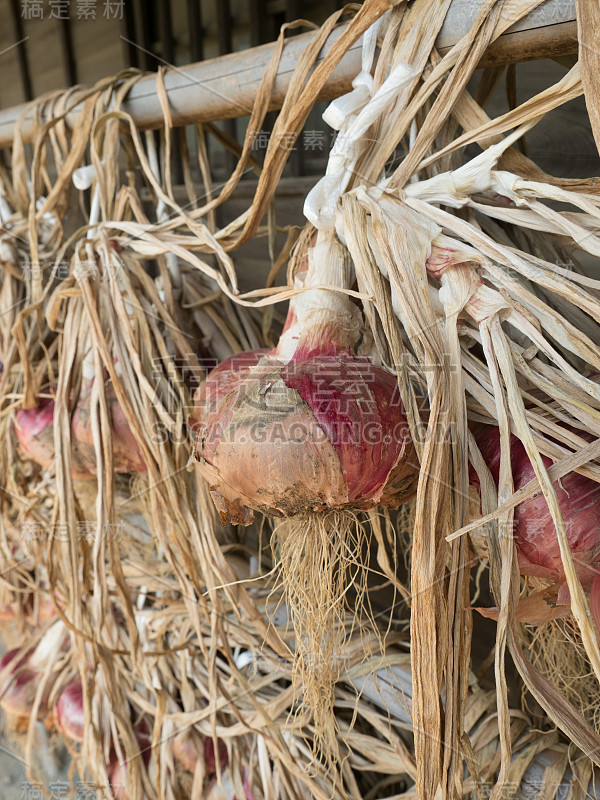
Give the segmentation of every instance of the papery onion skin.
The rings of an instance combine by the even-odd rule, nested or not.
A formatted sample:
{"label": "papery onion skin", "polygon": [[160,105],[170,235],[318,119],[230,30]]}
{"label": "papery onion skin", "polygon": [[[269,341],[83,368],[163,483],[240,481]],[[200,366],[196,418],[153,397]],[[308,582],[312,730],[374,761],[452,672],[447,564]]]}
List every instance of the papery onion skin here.
{"label": "papery onion skin", "polygon": [[58,731],[66,737],[78,743],[83,743],[84,735],[85,718],[83,704],[83,691],[81,681],[79,677],[74,677],[64,688],[61,692],[56,702],[55,713]]}
{"label": "papery onion skin", "polygon": [[[588,590],[600,564],[600,484],[576,473],[569,473],[560,480],[553,483],[566,528],[567,536],[573,555],[577,572],[584,588]],[[565,579],[556,530],[545,499],[540,489],[536,494],[520,503],[514,510],[514,536],[517,547],[518,561],[521,574],[546,579],[560,583]],[[477,443],[494,480],[498,485],[500,464],[500,432],[496,426],[487,426],[475,434]],[[535,472],[528,457],[524,446],[516,436],[511,435],[510,444],[512,474],[515,491],[535,477]],[[549,457],[541,456],[547,469],[553,462]],[[472,482],[478,483],[476,476],[472,472]]]}
{"label": "papery onion skin", "polygon": [[228,393],[238,387],[249,375],[251,369],[257,365],[260,360],[269,354],[269,349],[257,349],[236,354],[218,364],[210,372],[210,379],[202,381],[199,385],[194,395],[194,409],[193,420],[195,427],[200,427],[200,422],[207,413],[214,411],[217,406]]}
{"label": "papery onion skin", "polygon": [[370,508],[376,505],[397,506],[413,493],[417,470],[417,463],[395,377],[375,366],[365,357],[346,351],[332,354],[326,344],[318,353],[315,331],[310,347],[298,346],[298,355],[285,365],[278,364],[272,356],[266,357],[226,394],[220,388],[220,372],[210,373],[203,391],[208,395],[222,398],[203,414],[197,452],[200,468],[207,479],[221,517],[235,524],[250,524],[253,509],[271,516],[287,517],[328,508]]}

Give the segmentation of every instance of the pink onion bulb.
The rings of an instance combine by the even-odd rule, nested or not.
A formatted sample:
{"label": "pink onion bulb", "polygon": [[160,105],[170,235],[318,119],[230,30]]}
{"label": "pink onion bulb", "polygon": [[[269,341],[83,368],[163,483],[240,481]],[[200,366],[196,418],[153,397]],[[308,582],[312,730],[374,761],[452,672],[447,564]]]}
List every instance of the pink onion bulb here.
{"label": "pink onion bulb", "polygon": [[[127,422],[122,409],[116,397],[112,383],[108,382],[106,386],[106,398],[111,422],[113,446],[113,470],[118,473],[145,473],[147,469],[142,454]],[[92,474],[96,474],[96,460],[93,437],[90,405],[91,401],[92,385],[90,384],[81,394],[72,419],[72,436],[78,448],[87,467]]]}
{"label": "pink onion bulb", "polygon": [[306,360],[295,359],[283,366],[265,359],[249,372],[248,377],[224,394],[221,388],[221,373],[209,376],[204,389],[207,395],[223,398],[203,417],[197,452],[201,470],[209,482],[212,496],[223,519],[236,523],[250,524],[255,509],[271,516],[289,516],[332,508],[369,508],[376,505],[397,506],[413,491],[416,462],[396,378],[373,364],[366,358],[347,351],[333,355],[312,352]]}
{"label": "pink onion bulb", "polygon": [[56,702],[55,713],[58,731],[67,738],[79,743],[83,743],[84,735],[85,718],[83,704],[83,691],[81,681],[79,676],[75,676],[64,688],[61,692]]}
{"label": "pink onion bulb", "polygon": [[[8,651],[0,660],[0,672],[8,670],[7,675],[2,682],[1,688],[0,705],[7,713],[29,719],[37,690],[38,674],[28,666],[29,660],[28,655],[21,655],[21,648]],[[40,705],[40,711],[44,710]]]}
{"label": "pink onion bulb", "polygon": [[307,289],[293,298],[278,346],[272,352],[254,351],[235,357],[211,372],[196,394],[197,418],[201,421],[196,453],[202,471],[222,518],[235,524],[250,524],[255,510],[276,517],[288,517],[331,509],[367,509],[376,505],[397,506],[413,492],[418,469],[396,377],[373,363],[365,340],[363,319],[359,307],[345,292],[319,288],[324,285],[348,289],[354,281],[354,270],[348,254],[333,234],[319,234],[296,273],[295,285]]}
{"label": "pink onion bulb", "polygon": [[[591,582],[600,567],[600,484],[576,473],[570,473],[553,484],[566,527],[567,536],[573,555],[578,574],[584,588],[589,590]],[[565,580],[558,539],[546,501],[541,490],[521,503],[514,509],[514,535],[521,574],[543,578],[560,583]],[[500,435],[498,427],[486,426],[484,430],[476,436],[477,443],[494,480],[498,485],[500,464]],[[520,488],[536,476],[523,445],[516,436],[511,435],[510,448],[512,471],[515,491]],[[550,458],[542,456],[545,467],[549,467],[553,463]],[[476,478],[471,481],[478,484]]]}

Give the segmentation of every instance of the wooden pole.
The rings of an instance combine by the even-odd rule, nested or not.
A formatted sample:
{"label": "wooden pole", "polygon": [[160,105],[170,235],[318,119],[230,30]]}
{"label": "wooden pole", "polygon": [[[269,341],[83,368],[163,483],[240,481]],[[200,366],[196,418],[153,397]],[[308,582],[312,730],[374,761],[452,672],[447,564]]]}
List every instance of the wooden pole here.
{"label": "wooden pole", "polygon": [[[173,68],[164,78],[175,126],[233,118],[249,115],[259,85],[274,48],[273,43],[190,65],[184,68]],[[489,48],[480,65],[510,63],[538,58],[562,56],[577,52],[577,38],[574,0],[548,0],[504,34]],[[156,88],[156,77],[152,74],[143,78],[132,88],[123,107],[141,130],[161,127],[163,118]],[[452,47],[469,29],[480,6],[478,0],[453,0],[436,45],[442,54]],[[290,38],[285,46],[275,84],[270,109],[275,110],[281,107],[293,71],[304,48],[315,34],[311,32]],[[351,87],[352,80],[360,70],[361,44],[359,40],[346,54],[331,76],[318,99],[329,100],[347,92]],[[28,105],[24,104],[0,112],[0,148],[11,146],[15,124]],[[320,56],[321,61],[344,30],[344,24],[333,31]],[[32,136],[33,125],[26,118],[22,128],[26,142]],[[68,125],[76,124],[78,113],[76,108],[67,118]]]}

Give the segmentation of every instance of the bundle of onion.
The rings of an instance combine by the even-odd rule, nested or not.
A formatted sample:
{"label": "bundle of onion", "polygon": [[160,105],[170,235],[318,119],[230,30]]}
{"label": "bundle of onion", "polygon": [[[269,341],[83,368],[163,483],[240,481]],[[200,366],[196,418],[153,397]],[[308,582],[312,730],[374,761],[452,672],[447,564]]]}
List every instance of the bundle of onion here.
{"label": "bundle of onion", "polygon": [[[541,489],[515,507],[513,532],[521,575],[544,579],[549,582],[549,588],[536,595],[531,595],[522,601],[518,617],[524,621],[542,621],[568,612],[570,602],[556,529],[545,498]],[[574,560],[577,574],[585,590],[591,592],[590,607],[597,627],[600,632],[600,486],[596,481],[576,473],[569,473],[554,485],[561,513],[565,521],[568,541]],[[494,426],[486,426],[475,433],[477,444],[494,481],[498,486],[500,470],[500,430]],[[511,468],[515,492],[535,477],[535,472],[524,446],[516,436],[510,435]],[[544,465],[547,469],[553,462],[550,458],[542,456]],[[479,482],[473,470],[470,481],[478,487]]]}
{"label": "bundle of onion", "polygon": [[235,524],[250,524],[256,510],[269,516],[292,519],[276,528],[276,548],[296,635],[296,666],[303,680],[304,700],[312,710],[317,731],[317,747],[335,739],[335,723],[330,712],[345,636],[349,577],[358,593],[352,612],[360,615],[365,573],[360,567],[366,533],[355,512],[380,505],[395,507],[412,494],[418,470],[396,378],[372,361],[359,307],[347,293],[354,281],[353,267],[347,252],[332,233],[320,233],[295,277],[296,287],[306,289],[291,301],[286,324],[277,348],[262,357],[260,352],[251,353],[236,373],[234,362],[212,372],[198,392],[196,414],[201,424],[197,447],[198,462],[222,518]]}

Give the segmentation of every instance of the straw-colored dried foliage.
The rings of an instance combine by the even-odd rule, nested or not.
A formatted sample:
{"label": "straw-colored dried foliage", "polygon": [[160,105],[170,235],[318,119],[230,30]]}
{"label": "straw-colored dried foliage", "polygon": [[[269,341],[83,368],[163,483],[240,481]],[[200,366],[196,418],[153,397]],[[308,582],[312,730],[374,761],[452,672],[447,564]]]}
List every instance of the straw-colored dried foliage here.
{"label": "straw-colored dried foliage", "polygon": [[[599,179],[565,180],[548,175],[514,146],[542,117],[585,91],[597,135],[597,77],[592,56],[570,69],[559,82],[494,120],[482,107],[498,75],[485,70],[479,101],[470,96],[467,85],[486,47],[542,0],[484,0],[472,30],[442,58],[433,46],[451,0],[367,0],[331,15],[297,64],[261,165],[252,157],[253,132],[263,128],[286,35],[294,25],[284,26],[254,102],[242,147],[211,124],[173,129],[162,69],[155,80],[165,119],[159,132],[140,132],[121,104],[141,74],[131,69],[84,92],[54,92],[31,104],[37,126],[30,144],[17,125],[13,146],[0,163],[0,361],[0,476],[0,590],[8,636],[32,647],[55,625],[64,625],[65,644],[54,649],[37,688],[36,704],[50,687],[50,705],[73,675],[81,676],[86,726],[73,766],[108,792],[110,758],[126,762],[127,797],[204,798],[213,779],[202,755],[204,739],[225,742],[228,764],[215,763],[217,777],[237,798],[437,798],[526,796],[526,780],[537,781],[537,797],[556,797],[561,783],[583,798],[600,759],[597,709],[600,650],[552,482],[573,471],[600,481],[600,385],[586,376],[599,371],[600,283],[579,269],[577,253],[600,257]],[[315,231],[277,227],[274,198],[291,146],[342,55],[371,28],[370,101],[344,125],[353,145],[337,163],[331,219],[354,264],[355,284],[323,291],[349,291],[360,307],[379,362],[396,375],[418,459],[419,479],[412,505],[399,513],[327,514],[305,531],[306,519],[272,524],[259,516],[248,530],[222,525],[194,461],[193,393],[209,366],[241,351],[273,345],[282,326],[279,304],[303,291],[292,279]],[[515,505],[541,489],[554,520],[571,603],[569,616],[537,628],[519,623],[520,596],[546,586],[520,577],[511,529]],[[15,439],[16,414],[54,399],[53,465],[46,470],[24,457]],[[252,238],[263,238],[271,267],[266,285],[240,292],[236,251]],[[496,488],[468,426],[487,419],[501,428],[500,485]],[[520,437],[537,478],[514,493],[508,444],[510,431]],[[220,228],[242,176],[250,169],[258,178],[250,207]],[[234,172],[222,186],[214,185],[207,141],[238,159]],[[85,452],[71,446],[71,416],[83,392],[89,389]],[[113,446],[113,410],[118,407],[132,435],[128,453]],[[194,742],[199,758],[191,776],[174,757],[174,745]],[[181,155],[186,201],[175,190],[171,163],[175,145]],[[32,780],[35,776],[33,713],[24,746]],[[339,21],[349,24],[315,68],[318,53]],[[137,449],[147,469],[134,477],[121,465]],[[471,611],[471,605],[496,605],[495,623]],[[469,493],[469,469],[479,475],[480,505]],[[88,481],[73,477],[82,458],[94,475]],[[76,126],[67,127],[67,115],[83,101]],[[276,281],[289,260],[288,285]]]}

